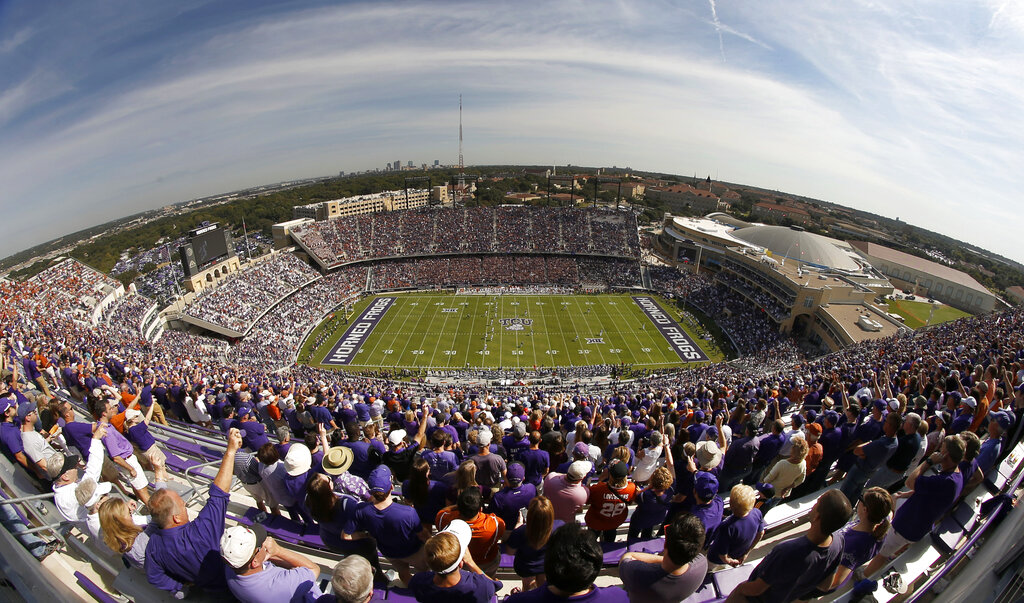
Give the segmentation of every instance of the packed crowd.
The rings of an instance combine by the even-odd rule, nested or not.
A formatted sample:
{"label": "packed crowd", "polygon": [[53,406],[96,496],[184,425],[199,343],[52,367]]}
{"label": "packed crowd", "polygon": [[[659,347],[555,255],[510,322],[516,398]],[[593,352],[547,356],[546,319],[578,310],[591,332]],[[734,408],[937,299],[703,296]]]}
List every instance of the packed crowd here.
{"label": "packed crowd", "polygon": [[288,253],[280,253],[245,268],[231,275],[221,285],[200,294],[185,308],[184,313],[195,318],[242,333],[248,331],[256,320],[290,294],[319,277],[318,273],[305,263]]}
{"label": "packed crowd", "polygon": [[[578,594],[594,601],[681,601],[700,587],[708,573],[742,566],[765,532],[765,515],[778,503],[802,497],[817,498],[804,533],[774,545],[730,595],[730,600],[786,601],[810,598],[874,576],[910,545],[926,537],[936,521],[996,467],[1017,440],[1024,406],[1024,312],[1014,310],[863,343],[765,375],[722,364],[616,385],[614,390],[553,394],[540,387],[499,396],[482,389],[412,387],[301,368],[279,372],[152,354],[148,345],[104,340],[103,328],[65,332],[23,317],[6,327],[4,362],[13,373],[0,393],[4,421],[0,444],[8,459],[53,488],[61,514],[144,570],[153,586],[176,594],[190,588],[230,592],[242,601],[289,598],[298,588],[318,596],[316,564],[253,529],[224,520],[232,472],[266,513],[285,513],[321,538],[326,548],[348,556],[333,577],[335,600],[358,603],[369,600],[376,565],[383,556],[418,600],[489,600],[501,586],[495,579],[503,551],[512,557],[521,588],[508,602],[561,601]],[[220,426],[227,448],[203,510],[192,520],[175,491],[161,488],[160,451],[143,426],[161,416]],[[54,437],[36,432],[36,395],[22,387],[47,380],[35,359],[42,356],[56,367],[60,386],[84,400],[96,425],[67,420],[62,427],[67,447],[88,460],[83,473]],[[129,485],[127,499],[136,498],[151,508],[149,528],[135,528],[131,505],[112,495],[100,469],[106,456]],[[624,539],[630,548],[617,565],[621,587],[593,587],[602,568],[603,544]],[[142,456],[157,470],[155,491],[140,477]],[[53,422],[68,408],[58,400]],[[197,399],[206,402],[197,422]]]}
{"label": "packed crowd", "polygon": [[24,283],[4,281],[0,284],[0,320],[7,324],[20,316],[31,314],[56,315],[93,325],[99,318],[100,304],[111,297],[122,285],[116,280],[72,259],[67,259],[44,270]]}
{"label": "packed crowd", "polygon": [[472,256],[418,258],[399,260],[387,260],[375,263],[371,267],[369,290],[376,291],[409,288],[429,289],[466,285],[500,286],[559,285],[569,287],[599,283],[605,286],[640,286],[640,269],[636,261],[613,258],[578,258],[524,255],[520,256],[486,255]]}
{"label": "packed crowd", "polygon": [[272,370],[290,366],[295,362],[297,352],[308,333],[329,313],[348,303],[357,301],[365,285],[366,269],[361,267],[346,267],[331,273],[304,289],[302,294],[291,296],[277,306],[273,312],[265,315],[253,325],[246,337],[231,348],[227,358],[231,363],[239,366],[268,367]]}
{"label": "packed crowd", "polygon": [[117,299],[106,308],[104,312],[103,322],[110,328],[121,330],[127,333],[136,333],[142,336],[144,327],[152,321],[153,315],[148,316],[149,320],[144,323],[143,319],[147,317],[147,313],[155,309],[156,304],[153,300],[137,294],[129,293]]}
{"label": "packed crowd", "polygon": [[292,233],[322,266],[329,267],[350,261],[413,255],[534,252],[605,255],[639,258],[640,250],[635,218],[631,213],[607,209],[501,207],[477,207],[473,208],[424,208],[415,210],[369,214],[316,222],[296,228]]}

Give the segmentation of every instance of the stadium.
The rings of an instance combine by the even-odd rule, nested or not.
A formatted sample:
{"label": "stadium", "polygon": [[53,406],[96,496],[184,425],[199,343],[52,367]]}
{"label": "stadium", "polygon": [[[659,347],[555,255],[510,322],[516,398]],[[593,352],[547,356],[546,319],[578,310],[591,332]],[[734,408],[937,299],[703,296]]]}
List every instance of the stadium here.
{"label": "stadium", "polygon": [[[781,588],[764,572],[781,568],[790,542],[805,538],[829,552],[828,575],[777,600],[812,595],[824,601],[960,600],[982,593],[1012,595],[1022,564],[1016,535],[1024,519],[1013,498],[1021,484],[1024,316],[1012,309],[912,330],[882,310],[878,300],[894,292],[886,278],[840,243],[791,228],[668,218],[658,232],[641,234],[633,209],[511,206],[475,207],[450,204],[291,221],[271,252],[252,259],[234,251],[229,225],[203,224],[178,244],[184,294],[164,305],[73,259],[64,259],[24,282],[0,281],[5,332],[4,452],[4,573],[17,591],[62,600],[225,600],[219,554],[187,569],[158,569],[166,534],[200,524],[219,532],[258,525],[282,548],[324,570],[310,587],[331,596],[330,570],[346,558],[362,557],[380,571],[371,576],[376,600],[417,601],[409,575],[426,567],[352,509],[413,507],[427,537],[452,519],[502,518],[492,545],[467,545],[499,598],[533,585],[512,543],[536,520],[530,499],[542,488],[557,512],[601,535],[591,578],[609,600],[623,600],[632,588],[628,565],[670,549],[680,530],[697,528],[704,539],[684,564],[708,566],[685,601],[714,601]],[[599,492],[621,478],[628,485],[608,492],[623,504],[602,520]],[[920,488],[961,472],[955,494]],[[93,434],[96,423],[130,443],[124,450]],[[856,538],[871,539],[854,560],[842,547]],[[912,510],[928,524],[911,535],[906,516]],[[752,534],[739,536],[732,526],[759,517]],[[328,513],[320,505],[318,481],[327,481]],[[117,541],[118,526],[148,524]],[[140,500],[138,511],[116,507],[112,500]],[[159,504],[169,498],[182,501],[178,516]],[[885,513],[868,516],[866,496]],[[466,514],[475,495],[480,515]],[[418,534],[399,542],[416,549]]]}

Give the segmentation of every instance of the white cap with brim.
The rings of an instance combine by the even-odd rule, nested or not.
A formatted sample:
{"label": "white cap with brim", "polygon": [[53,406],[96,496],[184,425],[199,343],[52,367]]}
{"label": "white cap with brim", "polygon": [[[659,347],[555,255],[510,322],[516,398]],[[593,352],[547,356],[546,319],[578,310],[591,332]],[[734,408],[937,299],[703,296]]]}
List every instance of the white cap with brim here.
{"label": "white cap with brim", "polygon": [[245,526],[237,525],[225,529],[220,541],[221,556],[228,565],[235,569],[239,569],[248,564],[254,557],[256,552],[263,544],[267,537],[265,529],[260,524],[255,524],[250,528]]}
{"label": "white cap with brim", "polygon": [[440,572],[443,575],[451,573],[457,570],[463,560],[472,537],[472,528],[463,520],[459,519],[455,519],[443,530],[439,533],[453,533],[457,538],[460,545],[460,551],[458,557],[452,565]]}
{"label": "white cap with brim", "polygon": [[289,476],[297,476],[308,471],[312,463],[311,451],[303,444],[295,444],[290,446],[285,458],[284,462],[286,470]]}

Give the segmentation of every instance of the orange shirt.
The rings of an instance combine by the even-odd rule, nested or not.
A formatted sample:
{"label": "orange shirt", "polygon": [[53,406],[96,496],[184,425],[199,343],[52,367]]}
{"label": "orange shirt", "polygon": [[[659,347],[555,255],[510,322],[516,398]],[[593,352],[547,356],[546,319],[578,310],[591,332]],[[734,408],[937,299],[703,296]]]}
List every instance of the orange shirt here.
{"label": "orange shirt", "polygon": [[619,490],[613,489],[608,482],[600,482],[591,487],[588,502],[590,506],[585,516],[585,523],[589,528],[599,531],[613,530],[625,522],[628,512],[628,505],[637,496],[637,488],[635,483],[627,482],[626,486]]}
{"label": "orange shirt", "polygon": [[[473,520],[466,520],[472,531],[472,537],[468,548],[475,562],[479,565],[492,563],[500,554],[499,542],[505,531],[505,522],[494,514],[480,512]],[[450,506],[440,510],[435,519],[435,524],[439,530],[443,530],[455,519],[462,519],[456,506]]]}

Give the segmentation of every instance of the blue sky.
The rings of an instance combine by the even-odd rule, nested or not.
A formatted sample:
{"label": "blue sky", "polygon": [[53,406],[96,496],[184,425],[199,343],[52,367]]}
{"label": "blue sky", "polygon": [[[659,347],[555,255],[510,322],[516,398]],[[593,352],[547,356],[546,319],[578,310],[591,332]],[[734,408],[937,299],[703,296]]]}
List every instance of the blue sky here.
{"label": "blue sky", "polygon": [[0,209],[7,217],[0,257],[81,228],[165,204],[268,182],[379,167],[392,160],[457,162],[458,94],[464,94],[465,157],[468,164],[522,163],[630,166],[642,170],[697,174],[815,197],[910,221],[1024,262],[1019,240],[1024,139],[1024,3],[943,1],[696,2],[648,1],[314,3],[310,2],[63,2],[0,0]]}

